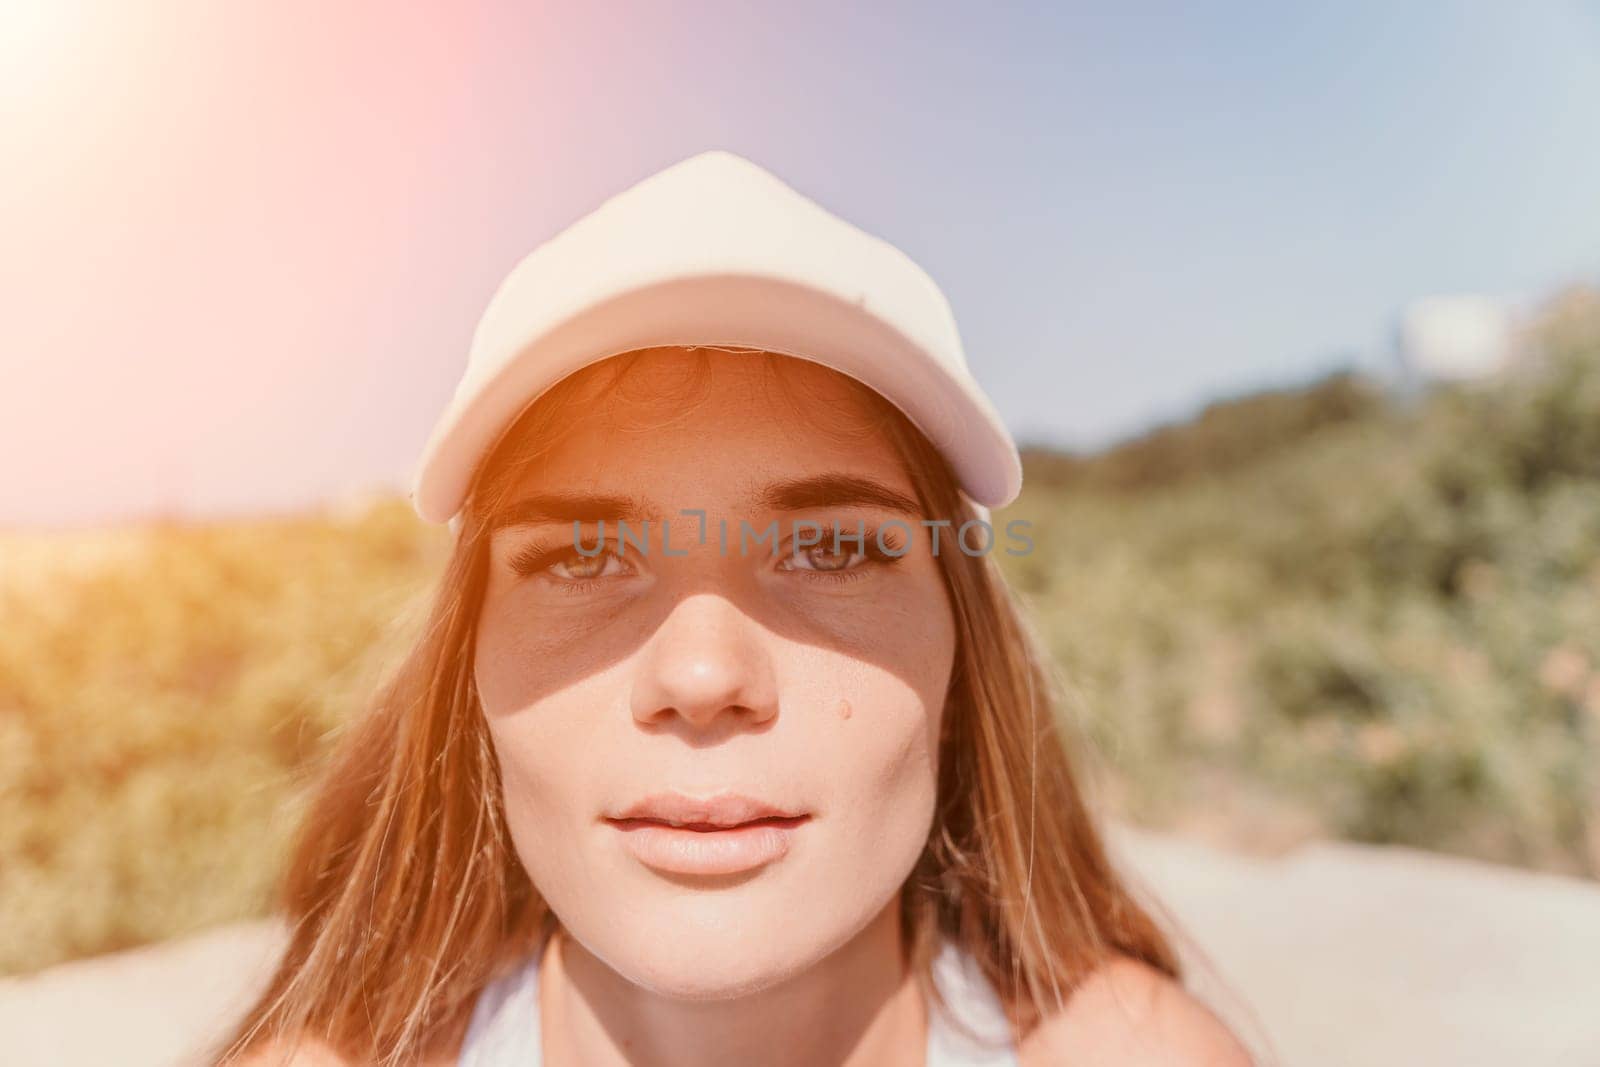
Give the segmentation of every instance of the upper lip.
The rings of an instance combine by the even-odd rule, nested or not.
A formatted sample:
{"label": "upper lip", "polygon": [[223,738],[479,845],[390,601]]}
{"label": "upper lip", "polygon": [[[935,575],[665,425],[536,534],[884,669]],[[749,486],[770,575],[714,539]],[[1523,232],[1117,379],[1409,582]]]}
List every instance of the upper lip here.
{"label": "upper lip", "polygon": [[793,818],[805,814],[801,809],[772,803],[738,793],[724,792],[708,797],[697,797],[675,791],[654,794],[643,798],[621,812],[609,816],[612,820],[643,819],[679,825],[700,824],[728,827],[763,818]]}

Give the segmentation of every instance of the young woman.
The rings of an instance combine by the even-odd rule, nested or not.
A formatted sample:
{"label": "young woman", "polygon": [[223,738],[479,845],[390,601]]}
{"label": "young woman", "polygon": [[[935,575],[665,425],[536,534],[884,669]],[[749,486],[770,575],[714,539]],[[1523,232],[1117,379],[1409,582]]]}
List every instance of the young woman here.
{"label": "young woman", "polygon": [[285,886],[293,937],[276,973],[219,1058],[256,1064],[743,1065],[1248,1064],[1227,1028],[1182,989],[1176,953],[1112,868],[1077,787],[1053,705],[1051,675],[992,558],[999,551],[1049,550],[988,519],[1020,486],[1016,448],[966,369],[949,311],[933,282],[898,251],[827,213],[748,161],[717,151],[689,159],[616,197],[533,253],[502,285],[475,336],[467,374],[426,449],[413,498],[424,518],[451,523],[456,539],[427,627],[409,658],[341,744],[310,810]]}

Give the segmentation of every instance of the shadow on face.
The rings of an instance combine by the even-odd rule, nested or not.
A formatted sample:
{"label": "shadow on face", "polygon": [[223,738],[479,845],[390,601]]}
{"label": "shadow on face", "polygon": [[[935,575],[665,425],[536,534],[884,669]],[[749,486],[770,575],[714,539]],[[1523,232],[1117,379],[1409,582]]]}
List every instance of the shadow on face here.
{"label": "shadow on face", "polygon": [[[533,882],[568,932],[615,971],[640,985],[691,997],[724,997],[775,982],[814,963],[859,933],[892,902],[924,847],[936,798],[938,731],[957,640],[938,560],[910,476],[882,430],[885,402],[849,379],[817,364],[763,353],[658,349],[590,367],[553,394],[563,425],[505,480],[510,490],[490,514],[489,568],[475,651],[475,679],[500,766],[510,833]],[[698,798],[737,793],[805,816],[775,855],[730,870],[699,861],[694,838],[686,865],[656,863],[615,821],[631,805],[665,791]]]}

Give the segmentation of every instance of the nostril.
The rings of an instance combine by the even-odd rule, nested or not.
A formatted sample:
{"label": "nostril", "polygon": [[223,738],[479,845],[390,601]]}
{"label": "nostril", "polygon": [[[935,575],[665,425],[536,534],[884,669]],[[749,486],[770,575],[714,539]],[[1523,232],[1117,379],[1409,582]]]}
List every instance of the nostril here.
{"label": "nostril", "polygon": [[746,703],[732,703],[697,706],[679,702],[635,713],[635,721],[653,731],[676,731],[706,738],[767,729],[774,720],[776,713],[775,701],[769,710]]}

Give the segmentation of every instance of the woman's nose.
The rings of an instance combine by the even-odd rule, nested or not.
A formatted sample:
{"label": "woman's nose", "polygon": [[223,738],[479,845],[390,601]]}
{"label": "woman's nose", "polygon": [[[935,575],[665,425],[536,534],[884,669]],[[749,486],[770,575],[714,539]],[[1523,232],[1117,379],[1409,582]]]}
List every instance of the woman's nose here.
{"label": "woman's nose", "polygon": [[707,726],[726,716],[750,727],[775,717],[778,701],[776,681],[768,646],[770,635],[724,596],[700,593],[678,600],[644,648],[633,682],[631,706],[636,721],[662,724],[675,716],[696,727]]}

